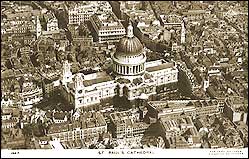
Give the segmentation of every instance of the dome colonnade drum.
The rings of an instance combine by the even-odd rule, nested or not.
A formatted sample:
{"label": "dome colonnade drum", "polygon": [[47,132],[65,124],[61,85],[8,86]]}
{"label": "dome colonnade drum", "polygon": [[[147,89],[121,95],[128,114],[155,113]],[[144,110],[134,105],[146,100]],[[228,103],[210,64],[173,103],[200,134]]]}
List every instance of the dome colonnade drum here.
{"label": "dome colonnade drum", "polygon": [[144,51],[143,46],[140,41],[137,37],[133,35],[133,28],[131,22],[130,22],[128,27],[127,30],[127,35],[121,39],[117,45],[117,49],[112,58],[113,58],[113,69],[116,74],[127,76],[134,76],[143,74],[145,71],[145,69],[146,55]]}

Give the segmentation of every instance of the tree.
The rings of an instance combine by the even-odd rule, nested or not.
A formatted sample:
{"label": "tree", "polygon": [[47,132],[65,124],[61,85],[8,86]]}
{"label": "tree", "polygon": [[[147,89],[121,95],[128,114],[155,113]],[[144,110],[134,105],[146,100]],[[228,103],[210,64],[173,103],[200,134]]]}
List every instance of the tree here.
{"label": "tree", "polygon": [[187,97],[191,97],[192,95],[192,88],[191,83],[186,74],[183,70],[179,69],[178,84],[178,90],[180,94]]}
{"label": "tree", "polygon": [[11,69],[13,67],[10,61],[10,59],[9,59],[5,62],[5,66],[9,69]]}
{"label": "tree", "polygon": [[67,28],[68,21],[68,17],[65,11],[64,10],[60,10],[55,13],[55,14],[58,20],[58,27],[61,29]]}
{"label": "tree", "polygon": [[32,124],[26,124],[28,125],[24,125],[23,132],[24,136],[31,137],[32,136],[31,125]]}
{"label": "tree", "polygon": [[47,23],[45,18],[43,14],[42,16],[39,16],[39,20],[42,28],[42,30],[47,30]]}
{"label": "tree", "polygon": [[119,109],[122,110],[130,109],[132,107],[131,103],[126,97],[122,96],[123,97],[115,96],[114,95],[113,102],[114,107]]}
{"label": "tree", "polygon": [[72,35],[70,31],[66,31],[65,33],[67,38],[71,44],[72,40],[73,41]]}
{"label": "tree", "polygon": [[141,10],[145,10],[146,11],[148,7],[149,3],[148,5],[149,2],[145,1],[142,1],[142,5]]}
{"label": "tree", "polygon": [[248,70],[248,59],[246,58],[242,64],[243,69]]}

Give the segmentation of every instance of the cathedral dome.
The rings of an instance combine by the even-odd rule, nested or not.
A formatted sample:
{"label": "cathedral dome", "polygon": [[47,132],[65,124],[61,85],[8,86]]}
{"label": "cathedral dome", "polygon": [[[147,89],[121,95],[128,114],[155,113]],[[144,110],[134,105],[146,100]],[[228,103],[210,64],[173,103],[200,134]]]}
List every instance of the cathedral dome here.
{"label": "cathedral dome", "polygon": [[116,73],[122,75],[132,76],[141,74],[145,71],[144,64],[146,60],[146,56],[144,51],[143,46],[138,38],[133,35],[133,28],[130,21],[128,28],[127,29],[127,35],[121,39],[117,45],[116,51],[112,57],[113,61],[113,68]]}
{"label": "cathedral dome", "polygon": [[121,39],[120,40],[117,46],[117,50],[116,48],[117,54],[123,54],[129,56],[137,55],[141,53],[143,50],[143,46],[140,41],[137,37],[133,36],[134,37],[124,37]]}
{"label": "cathedral dome", "polygon": [[135,56],[141,54],[142,51],[143,53],[143,46],[140,41],[137,37],[133,35],[133,28],[131,22],[130,23],[127,29],[127,35],[125,37],[121,38],[118,44],[117,45],[115,56],[118,57],[119,55],[122,56]]}

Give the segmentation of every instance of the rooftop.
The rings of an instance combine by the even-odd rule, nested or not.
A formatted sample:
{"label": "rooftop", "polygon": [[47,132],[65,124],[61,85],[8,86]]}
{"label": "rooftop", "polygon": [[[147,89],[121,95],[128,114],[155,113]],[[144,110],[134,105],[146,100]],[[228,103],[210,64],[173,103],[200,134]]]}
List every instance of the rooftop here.
{"label": "rooftop", "polygon": [[167,109],[179,109],[179,110],[183,108],[186,109],[188,109],[188,107],[196,107],[194,108],[202,107],[213,106],[218,104],[218,101],[214,100],[169,100],[165,101],[149,101],[148,104],[150,106],[154,109],[158,111],[159,112],[163,111]]}
{"label": "rooftop", "polygon": [[54,114],[54,118],[58,120],[64,120],[64,118],[69,114],[65,112],[55,112]]}
{"label": "rooftop", "polygon": [[64,132],[71,131],[77,128],[84,129],[90,128],[103,126],[106,125],[105,119],[104,119],[103,115],[99,112],[89,112],[87,113],[81,114],[80,119],[75,121],[69,122],[57,123],[53,123],[50,127],[48,133],[50,134]]}
{"label": "rooftop", "polygon": [[146,69],[148,72],[152,72],[165,69],[172,68],[174,67],[174,63],[166,63],[156,66],[146,68]]}
{"label": "rooftop", "polygon": [[111,28],[122,27],[122,29],[125,29],[114,13],[110,12],[108,13],[97,13],[92,16],[93,19],[95,23],[98,28],[98,29],[103,28]]}
{"label": "rooftop", "polygon": [[88,80],[84,80],[83,82],[84,86],[87,86],[85,87],[100,83],[105,82],[112,81],[113,80],[111,76],[107,74],[102,76],[100,75],[101,76],[96,75],[98,76],[94,79]]}

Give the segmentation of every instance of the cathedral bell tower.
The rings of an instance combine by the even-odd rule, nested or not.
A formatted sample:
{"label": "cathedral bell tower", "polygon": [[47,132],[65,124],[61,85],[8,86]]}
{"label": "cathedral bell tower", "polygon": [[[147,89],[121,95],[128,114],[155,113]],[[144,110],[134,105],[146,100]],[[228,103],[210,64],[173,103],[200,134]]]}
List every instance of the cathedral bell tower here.
{"label": "cathedral bell tower", "polygon": [[42,29],[41,24],[39,18],[39,16],[37,16],[36,23],[36,35],[37,39],[41,36],[42,32]]}
{"label": "cathedral bell tower", "polygon": [[67,60],[63,63],[63,79],[62,80],[63,84],[67,84],[66,83],[71,81],[72,77],[71,67]]}
{"label": "cathedral bell tower", "polygon": [[75,90],[78,91],[76,90],[80,90],[84,87],[83,83],[83,79],[81,74],[79,73],[75,75],[75,84],[74,82],[75,86]]}
{"label": "cathedral bell tower", "polygon": [[124,17],[125,12],[124,14],[126,8],[125,5],[126,2],[124,1],[120,1],[120,8],[121,14],[120,12],[121,16],[120,14],[121,17],[120,17],[123,21],[125,16]]}
{"label": "cathedral bell tower", "polygon": [[84,87],[83,82],[84,80],[81,73],[77,73],[74,77],[74,85],[75,97],[74,95],[75,100],[74,103],[75,101],[75,106],[76,108],[81,106],[84,102]]}
{"label": "cathedral bell tower", "polygon": [[186,33],[184,21],[182,21],[181,26],[181,44],[184,44],[185,43]]}

